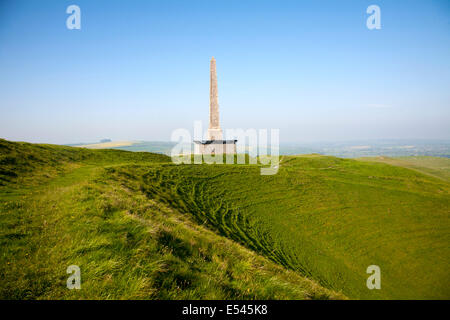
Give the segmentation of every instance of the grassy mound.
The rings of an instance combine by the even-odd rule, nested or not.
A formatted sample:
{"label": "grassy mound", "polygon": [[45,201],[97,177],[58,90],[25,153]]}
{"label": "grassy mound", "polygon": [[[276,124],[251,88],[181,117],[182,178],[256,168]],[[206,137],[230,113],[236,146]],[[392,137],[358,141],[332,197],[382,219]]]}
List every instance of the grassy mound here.
{"label": "grassy mound", "polygon": [[[293,271],[288,270],[242,246],[195,223],[190,217],[163,203],[149,198],[141,187],[141,178],[128,173],[129,167],[145,171],[170,166],[168,157],[149,153],[135,153],[111,150],[89,150],[77,148],[17,143],[0,140],[1,159],[0,214],[0,273],[0,299],[328,299],[345,297],[324,288]],[[81,290],[66,289],[66,267],[77,264],[81,270]]]}
{"label": "grassy mound", "polygon": [[[253,250],[288,268],[317,281],[325,287],[340,291],[352,298],[391,299],[421,298],[430,299],[441,299],[450,298],[448,268],[450,261],[449,183],[409,169],[383,164],[320,156],[304,156],[300,157],[284,157],[278,175],[261,177],[258,166],[199,165],[165,166],[154,168],[123,167],[116,173],[130,175],[133,181],[139,177],[142,189],[148,197],[176,208],[195,217],[196,221],[208,225],[218,233],[241,243]],[[379,265],[382,273],[382,290],[368,290],[366,286],[366,268],[371,265]]]}

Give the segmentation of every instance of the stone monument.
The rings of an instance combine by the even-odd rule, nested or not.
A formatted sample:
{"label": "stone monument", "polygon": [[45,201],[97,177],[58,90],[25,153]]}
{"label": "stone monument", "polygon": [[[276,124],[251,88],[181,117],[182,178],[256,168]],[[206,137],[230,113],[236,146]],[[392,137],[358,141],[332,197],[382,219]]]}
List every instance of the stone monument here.
{"label": "stone monument", "polygon": [[208,134],[208,140],[194,141],[195,145],[195,149],[194,153],[199,154],[236,154],[236,144],[237,140],[223,140],[223,133],[220,127],[219,116],[218,91],[216,67],[216,60],[212,57],[210,65],[210,112]]}

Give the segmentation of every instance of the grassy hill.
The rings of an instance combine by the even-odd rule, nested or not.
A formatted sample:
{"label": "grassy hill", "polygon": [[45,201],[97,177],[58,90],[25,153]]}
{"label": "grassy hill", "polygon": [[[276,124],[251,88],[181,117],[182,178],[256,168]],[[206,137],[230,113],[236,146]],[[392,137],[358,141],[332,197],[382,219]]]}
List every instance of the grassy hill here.
{"label": "grassy hill", "polygon": [[[289,299],[318,298],[404,299],[409,298],[450,299],[448,268],[450,260],[449,184],[447,180],[399,165],[313,155],[283,157],[277,175],[261,177],[258,165],[173,165],[166,156],[147,153],[133,153],[114,150],[96,150],[12,143],[0,139],[1,215],[1,273],[7,275],[0,285],[2,297],[35,298],[281,298]],[[82,272],[82,290],[75,292],[65,289],[65,268],[72,263],[80,265]],[[382,290],[368,290],[366,269],[370,264],[381,267]]]}
{"label": "grassy hill", "polygon": [[[169,206],[149,198],[140,188],[140,179],[133,180],[120,168],[132,166],[149,170],[169,165],[170,157],[148,153],[135,153],[116,150],[95,150],[47,145],[36,145],[0,140],[0,275],[0,299],[340,299],[345,297],[324,288],[316,283],[265,258],[195,223],[190,217]],[[67,290],[66,285],[67,276],[66,268],[74,264],[81,268],[81,290]]]}
{"label": "grassy hill", "polygon": [[[256,166],[167,166],[153,170],[132,167],[121,169],[134,177],[141,177],[141,187],[149,197],[178,208],[182,212],[193,214],[199,222],[206,223],[218,232],[241,243],[286,267],[317,281],[325,287],[340,291],[352,298],[450,298],[448,269],[450,258],[449,183],[409,169],[383,164],[320,156],[303,156],[299,157],[283,157],[279,174],[272,176],[261,176]],[[366,267],[374,264],[380,266],[382,273],[382,290],[368,290],[366,286]]]}

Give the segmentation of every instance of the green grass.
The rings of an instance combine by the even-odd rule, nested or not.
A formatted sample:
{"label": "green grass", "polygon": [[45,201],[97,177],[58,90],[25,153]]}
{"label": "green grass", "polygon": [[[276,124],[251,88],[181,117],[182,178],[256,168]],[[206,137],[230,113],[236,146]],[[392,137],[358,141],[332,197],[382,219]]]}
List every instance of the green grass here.
{"label": "green grass", "polygon": [[[122,168],[116,173],[130,175],[132,180],[141,179],[141,187],[148,197],[176,208],[195,217],[197,221],[208,225],[217,232],[240,243],[285,267],[317,281],[325,287],[342,292],[350,298],[375,299],[450,299],[448,268],[450,261],[449,186],[447,182],[404,168],[382,164],[320,156],[284,157],[278,174],[273,176],[261,176],[257,166],[192,165],[178,166],[164,166],[150,170],[136,167]],[[382,274],[382,290],[368,290],[366,286],[366,268],[372,264],[380,266]]]}
{"label": "green grass", "polygon": [[380,162],[403,167],[409,168],[423,173],[428,175],[442,179],[450,183],[450,158],[443,158],[427,156],[412,156],[410,157],[397,157],[393,158],[387,157],[374,157],[362,158],[359,160],[365,161],[369,161]]}
{"label": "green grass", "polygon": [[[449,182],[436,176],[442,166],[434,166],[432,175],[412,167],[315,155],[282,157],[278,174],[262,177],[259,165],[173,165],[166,156],[108,150],[91,150],[12,143],[0,140],[1,159],[0,167],[3,184],[0,188],[1,206],[1,274],[5,276],[0,286],[2,298],[64,298],[253,299],[353,298],[358,299],[450,299],[448,268],[450,260]],[[80,265],[82,272],[82,290],[76,292],[65,289],[65,268],[71,264]],[[377,264],[381,269],[381,290],[369,290],[366,286],[366,267]]]}
{"label": "green grass", "polygon": [[[165,204],[149,198],[141,188],[140,177],[131,177],[124,168],[135,167],[146,172],[166,166],[170,158],[159,155],[108,150],[90,150],[44,145],[34,145],[0,140],[0,165],[2,184],[0,188],[0,275],[0,299],[332,299],[345,298],[292,271],[288,270],[244,247],[194,222],[192,218]],[[66,268],[74,264],[81,267],[81,290],[68,290]]]}

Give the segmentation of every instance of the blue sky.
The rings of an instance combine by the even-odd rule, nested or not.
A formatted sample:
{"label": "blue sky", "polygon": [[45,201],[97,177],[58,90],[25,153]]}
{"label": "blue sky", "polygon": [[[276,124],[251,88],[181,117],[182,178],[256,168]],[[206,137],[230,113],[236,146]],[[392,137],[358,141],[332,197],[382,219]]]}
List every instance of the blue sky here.
{"label": "blue sky", "polygon": [[[222,128],[279,128],[281,142],[321,141],[371,139],[450,139],[450,1],[377,0],[365,1],[233,1],[229,0],[189,1],[102,1],[98,0],[46,1],[0,0],[0,137],[12,140],[57,143],[92,142],[106,137],[115,140],[170,140],[171,131],[178,128],[192,129],[194,120],[202,120],[207,127],[209,104],[209,61],[213,55],[217,61]],[[76,3],[81,9],[81,30],[66,29],[66,7]],[[381,30],[369,30],[366,26],[366,8],[373,3],[381,8]]]}

